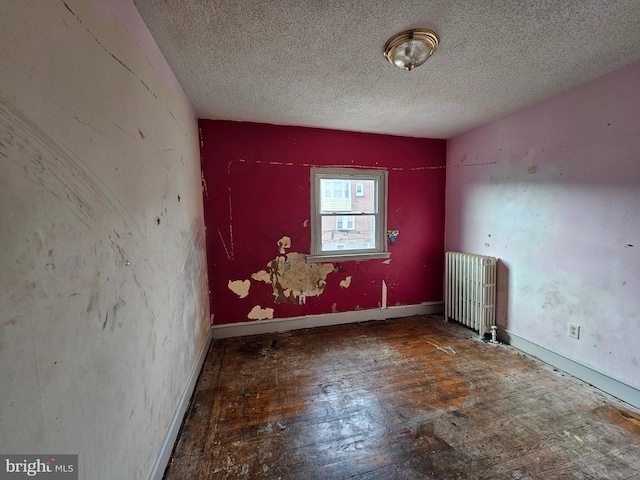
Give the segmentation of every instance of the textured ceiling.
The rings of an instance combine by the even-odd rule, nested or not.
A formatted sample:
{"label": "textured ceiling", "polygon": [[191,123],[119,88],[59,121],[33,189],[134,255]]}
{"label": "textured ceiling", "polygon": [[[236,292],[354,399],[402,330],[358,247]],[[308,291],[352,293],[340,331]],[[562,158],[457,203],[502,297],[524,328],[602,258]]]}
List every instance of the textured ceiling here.
{"label": "textured ceiling", "polygon": [[[446,139],[640,59],[640,0],[432,0],[133,0],[200,118],[260,122]],[[424,65],[409,73],[388,64],[381,52],[388,38],[403,30],[417,27],[433,29],[440,38],[440,47]]]}

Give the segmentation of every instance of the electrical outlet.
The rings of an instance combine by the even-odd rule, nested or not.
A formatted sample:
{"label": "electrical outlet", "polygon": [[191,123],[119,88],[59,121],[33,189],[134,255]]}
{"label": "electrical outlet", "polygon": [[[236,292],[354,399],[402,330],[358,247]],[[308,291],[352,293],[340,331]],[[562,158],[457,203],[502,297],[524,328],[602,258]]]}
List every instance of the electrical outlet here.
{"label": "electrical outlet", "polygon": [[569,336],[574,338],[579,339],[580,331],[580,326],[573,324],[569,324],[569,330],[568,332]]}

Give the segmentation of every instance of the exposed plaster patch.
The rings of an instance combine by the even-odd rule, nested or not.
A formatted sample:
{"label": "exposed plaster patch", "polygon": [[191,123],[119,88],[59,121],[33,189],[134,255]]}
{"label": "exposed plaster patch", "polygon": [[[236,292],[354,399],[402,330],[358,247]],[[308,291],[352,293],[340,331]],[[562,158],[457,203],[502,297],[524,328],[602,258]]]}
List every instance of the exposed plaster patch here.
{"label": "exposed plaster patch", "polygon": [[382,262],[382,263],[387,265],[391,263],[391,258],[390,258],[386,260]]}
{"label": "exposed plaster patch", "polygon": [[239,296],[239,298],[243,298],[247,297],[249,292],[250,286],[250,280],[239,280],[231,281],[231,279],[228,283],[228,288],[233,292]]}
{"label": "exposed plaster patch", "polygon": [[303,225],[306,229],[309,225],[309,221],[308,219],[303,222]]}
{"label": "exposed plaster patch", "polygon": [[272,285],[275,303],[282,303],[288,300],[297,305],[297,298],[302,294],[306,297],[322,295],[326,286],[326,276],[335,270],[333,264],[327,263],[316,263],[310,264],[306,262],[306,255],[292,252],[283,256],[279,256],[267,264],[269,272],[261,271],[252,274],[252,278]]}
{"label": "exposed plaster patch", "polygon": [[251,278],[257,281],[261,281],[267,283],[271,283],[270,281],[270,277],[269,273],[264,270],[251,274]]}
{"label": "exposed plaster patch", "polygon": [[261,305],[257,305],[252,308],[247,317],[248,319],[256,320],[273,319],[274,308],[263,308],[259,306]]}
{"label": "exposed plaster patch", "polygon": [[383,279],[382,283],[381,306],[382,310],[387,308],[387,286],[385,281]]}
{"label": "exposed plaster patch", "polygon": [[291,248],[291,241],[290,237],[287,236],[283,236],[277,243],[278,245],[280,254],[285,254],[285,249],[290,248]]}
{"label": "exposed plaster patch", "polygon": [[352,277],[351,276],[347,276],[347,277],[339,283],[340,287],[345,288],[349,288],[349,285],[350,287]]}

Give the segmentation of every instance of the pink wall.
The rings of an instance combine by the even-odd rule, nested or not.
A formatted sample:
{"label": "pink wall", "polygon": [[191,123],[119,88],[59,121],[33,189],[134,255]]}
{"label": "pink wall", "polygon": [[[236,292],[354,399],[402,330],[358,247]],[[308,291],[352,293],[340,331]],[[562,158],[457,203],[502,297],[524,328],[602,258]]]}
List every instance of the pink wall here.
{"label": "pink wall", "polygon": [[[493,255],[502,259],[498,304],[499,323],[515,333],[565,356],[579,361],[632,385],[640,385],[640,176],[640,66],[638,62],[524,110],[450,140],[447,149],[446,249]],[[567,335],[569,322],[581,326],[581,337],[577,340]]]}
{"label": "pink wall", "polygon": [[[381,305],[383,280],[387,286],[387,306],[442,300],[442,285],[444,226],[445,141],[261,124],[200,120],[205,213],[212,311],[215,324],[249,321],[249,314],[257,305],[261,309],[273,308],[272,317],[279,318],[376,308]],[[276,304],[272,285],[251,277],[259,271],[269,271],[267,264],[275,259],[293,253],[310,254],[310,170],[311,166],[338,166],[386,169],[389,173],[388,227],[400,229],[398,240],[389,248],[392,253],[390,263],[378,260],[334,262],[335,271],[326,275],[326,287],[318,296],[307,296],[305,305],[290,302]],[[235,292],[229,286],[230,281],[243,281],[249,292]],[[286,236],[291,239],[291,247],[280,253],[277,241]]]}

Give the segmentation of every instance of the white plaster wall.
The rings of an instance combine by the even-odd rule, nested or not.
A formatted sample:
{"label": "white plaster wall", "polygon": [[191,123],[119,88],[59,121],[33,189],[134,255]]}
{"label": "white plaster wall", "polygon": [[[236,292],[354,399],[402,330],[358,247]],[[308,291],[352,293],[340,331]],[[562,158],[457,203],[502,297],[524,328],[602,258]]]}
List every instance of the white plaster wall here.
{"label": "white plaster wall", "polygon": [[[498,322],[513,332],[554,351],[637,387],[640,381],[640,212],[640,61],[622,69],[448,141],[446,212],[446,249],[498,256],[502,263],[498,273]],[[569,322],[581,326],[580,340],[568,336]]]}
{"label": "white plaster wall", "polygon": [[197,124],[195,115],[130,0],[26,1],[1,3],[0,9],[0,266],[0,453],[78,453],[82,479],[140,479],[148,476],[209,327],[209,318]]}

